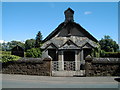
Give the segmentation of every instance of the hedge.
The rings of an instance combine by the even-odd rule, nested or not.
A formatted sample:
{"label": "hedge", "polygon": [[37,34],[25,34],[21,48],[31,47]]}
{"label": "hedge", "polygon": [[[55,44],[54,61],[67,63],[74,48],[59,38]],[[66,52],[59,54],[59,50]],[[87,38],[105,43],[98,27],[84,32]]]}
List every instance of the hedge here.
{"label": "hedge", "polygon": [[10,61],[15,61],[20,59],[21,57],[13,55],[0,55],[0,62],[3,62],[1,63],[5,62],[4,63]]}
{"label": "hedge", "polygon": [[100,57],[105,57],[116,58],[120,58],[120,52],[105,52],[103,53],[105,54]]}

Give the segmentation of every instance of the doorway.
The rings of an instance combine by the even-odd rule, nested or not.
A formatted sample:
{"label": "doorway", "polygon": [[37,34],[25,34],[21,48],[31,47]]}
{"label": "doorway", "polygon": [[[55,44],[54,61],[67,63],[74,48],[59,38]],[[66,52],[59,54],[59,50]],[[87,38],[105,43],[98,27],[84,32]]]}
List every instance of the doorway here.
{"label": "doorway", "polygon": [[75,61],[75,51],[64,51],[64,61]]}
{"label": "doorway", "polygon": [[52,59],[53,61],[57,61],[57,56],[56,49],[48,49],[48,54]]}

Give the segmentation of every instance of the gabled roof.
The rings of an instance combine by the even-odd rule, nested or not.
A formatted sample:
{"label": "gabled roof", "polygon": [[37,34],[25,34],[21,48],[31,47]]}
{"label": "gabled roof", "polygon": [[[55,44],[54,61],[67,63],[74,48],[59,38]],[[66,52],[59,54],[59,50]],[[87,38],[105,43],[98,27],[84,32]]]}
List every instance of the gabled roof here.
{"label": "gabled roof", "polygon": [[21,46],[17,45],[10,50],[24,50]]}
{"label": "gabled roof", "polygon": [[71,26],[76,27],[79,31],[80,29],[80,33],[81,31],[84,35],[85,34],[86,37],[96,42],[97,42],[99,41],[95,38],[81,26],[77,23],[73,22],[66,22],[68,23],[64,22],[62,23],[50,34],[43,40],[43,43],[49,40],[55,36],[55,35],[59,33],[59,31],[66,27],[68,27],[66,26],[71,24]]}
{"label": "gabled roof", "polygon": [[86,37],[80,37],[72,36],[70,37],[54,37],[51,39],[47,41],[42,45],[41,49],[45,49],[47,47],[52,43],[53,44],[59,49],[67,43],[68,44],[69,40],[71,45],[72,43],[72,45],[77,47],[80,48],[87,44],[90,44],[91,47],[98,47],[98,46],[95,42],[91,40]]}
{"label": "gabled roof", "polygon": [[[58,48],[55,44],[52,43],[48,44],[48,46],[45,49],[50,47],[50,48],[52,47],[53,48],[57,49]],[[51,46],[51,47],[50,46]]]}
{"label": "gabled roof", "polygon": [[73,41],[69,39],[69,40],[64,43],[59,49],[80,49],[80,47],[76,45]]}
{"label": "gabled roof", "polygon": [[88,42],[87,42],[81,47],[84,48],[95,48]]}

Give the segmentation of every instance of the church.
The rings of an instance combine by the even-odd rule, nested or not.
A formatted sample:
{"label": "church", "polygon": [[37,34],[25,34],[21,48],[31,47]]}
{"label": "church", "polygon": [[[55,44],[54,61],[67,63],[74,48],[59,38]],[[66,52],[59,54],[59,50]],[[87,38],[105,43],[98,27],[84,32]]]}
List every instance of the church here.
{"label": "church", "polygon": [[92,49],[98,47],[97,42],[98,42],[96,38],[94,37],[86,30],[79,24],[74,21],[74,11],[70,8],[68,8],[68,9],[64,11],[65,16],[65,20],[51,33],[43,40],[43,44],[41,48],[43,52],[43,54],[45,54],[52,58],[52,70],[53,76],[56,75],[56,76],[61,74],[62,71],[64,75],[69,74],[69,73],[67,72],[72,71],[70,72],[72,76],[77,74],[78,73],[83,75],[84,73],[84,67],[83,67],[85,63],[85,57],[92,54],[91,53]]}

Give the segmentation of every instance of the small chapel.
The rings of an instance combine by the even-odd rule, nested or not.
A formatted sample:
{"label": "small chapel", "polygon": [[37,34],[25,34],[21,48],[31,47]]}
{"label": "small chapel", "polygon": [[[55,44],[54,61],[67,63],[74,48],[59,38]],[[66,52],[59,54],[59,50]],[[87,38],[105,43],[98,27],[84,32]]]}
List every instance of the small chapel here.
{"label": "small chapel", "polygon": [[[70,8],[68,8],[68,9],[64,11],[65,18],[64,22],[63,22],[51,33],[43,40],[43,44],[41,48],[44,54],[45,54],[52,58],[52,67],[53,65],[52,69],[56,75],[55,71],[64,71],[65,74],[65,71],[84,71],[84,69],[83,67],[85,63],[85,57],[92,54],[91,53],[92,49],[98,47],[97,42],[98,42],[96,38],[94,37],[86,30],[79,24],[74,21],[74,11]],[[73,76],[75,73],[76,72],[73,72]]]}

